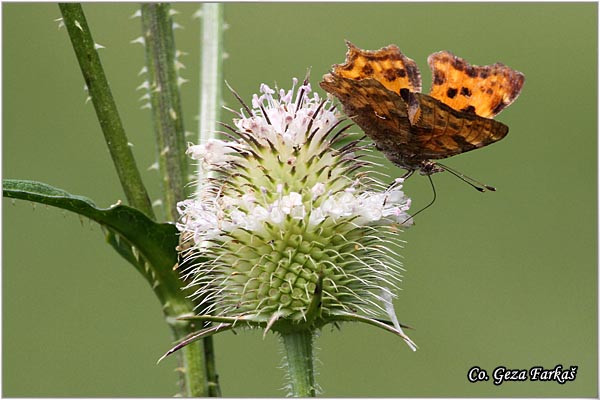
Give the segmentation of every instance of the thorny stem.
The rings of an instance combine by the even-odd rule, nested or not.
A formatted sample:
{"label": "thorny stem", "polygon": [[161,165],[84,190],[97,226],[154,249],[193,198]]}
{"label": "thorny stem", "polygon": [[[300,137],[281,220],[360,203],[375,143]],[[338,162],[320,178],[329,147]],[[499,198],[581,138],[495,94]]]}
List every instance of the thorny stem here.
{"label": "thorny stem", "polygon": [[289,395],[293,397],[316,397],[316,386],[314,368],[313,343],[313,333],[310,329],[303,331],[282,333],[282,338],[286,360],[286,364],[290,386],[290,391]]}
{"label": "thorny stem", "polygon": [[146,55],[146,65],[148,74],[149,92],[156,139],[159,163],[163,187],[163,201],[166,219],[173,222],[178,219],[177,203],[185,198],[184,188],[187,181],[187,161],[185,153],[185,136],[178,80],[176,51],[172,26],[171,9],[169,4],[161,3],[145,3],[141,5],[142,24]]}
{"label": "thorny stem", "polygon": [[[185,198],[184,188],[187,181],[187,159],[185,155],[185,138],[180,98],[175,45],[169,4],[146,3],[142,5],[141,12],[146,55],[150,96],[159,156],[159,162],[163,185],[163,198],[166,218],[171,221],[178,220],[177,203]],[[215,377],[214,358],[211,343],[195,342],[183,349],[179,359],[182,376],[182,394],[188,397],[213,396],[219,392]],[[181,340],[193,331],[195,325],[185,321],[171,321],[171,327],[176,341]],[[193,313],[192,307],[188,312]]]}
{"label": "thorny stem", "polygon": [[155,216],[146,189],[143,183],[132,152],[107,80],[81,5],[77,3],[60,3],[59,7],[88,90],[120,181],[129,204],[143,212],[153,220]]}
{"label": "thorny stem", "polygon": [[[59,6],[88,89],[125,193],[130,204],[150,217],[155,218],[152,207],[132,154],[106,78],[81,6],[77,3],[61,3]],[[152,275],[156,277],[152,287],[163,305],[163,311],[176,341],[180,340],[198,329],[194,323],[178,320],[178,317],[193,315],[194,305],[181,289],[182,285],[177,272],[172,270],[172,265],[147,265],[153,270]],[[182,350],[180,368],[183,375],[183,388],[182,395],[190,396],[207,396],[209,392],[205,376],[204,349],[200,343],[195,343]],[[183,186],[182,170],[173,173],[180,181],[179,185]],[[171,190],[165,187],[166,193]]]}

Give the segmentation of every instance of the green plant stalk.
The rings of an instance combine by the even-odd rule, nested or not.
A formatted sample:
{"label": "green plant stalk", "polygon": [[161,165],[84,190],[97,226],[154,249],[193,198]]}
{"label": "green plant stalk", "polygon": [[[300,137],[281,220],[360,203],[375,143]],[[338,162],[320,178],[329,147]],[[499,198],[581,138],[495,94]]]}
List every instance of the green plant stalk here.
{"label": "green plant stalk", "polygon": [[185,135],[178,80],[176,52],[170,12],[171,8],[168,3],[143,3],[141,8],[143,36],[144,36],[151,108],[153,118],[160,170],[163,188],[163,201],[166,219],[170,221],[178,220],[177,203],[185,198],[185,186],[188,180]]}
{"label": "green plant stalk", "polygon": [[[151,204],[133,157],[106,78],[81,6],[76,3],[61,3],[59,6],[93,103],[125,193],[130,204],[150,217],[155,218]],[[173,271],[173,263],[157,265],[147,263],[145,268],[150,268],[151,284],[163,307],[163,312],[176,341],[197,330],[195,324],[177,318],[194,314],[194,304],[181,289],[181,283],[177,271]],[[182,395],[193,396],[208,396],[204,361],[204,349],[199,343],[183,350],[181,355]]]}
{"label": "green plant stalk", "polygon": [[[160,171],[162,179],[164,209],[167,220],[175,222],[178,218],[177,203],[185,198],[185,186],[188,180],[187,163],[185,152],[185,136],[176,63],[176,52],[169,4],[145,3],[141,7],[142,25],[146,54],[146,64],[148,76],[150,100],[157,146]],[[212,378],[209,385],[207,372],[214,371],[214,357],[212,353],[212,338],[210,338],[210,352],[205,342],[195,342],[192,348],[186,349],[179,355],[180,369],[182,373],[182,394],[189,397],[212,396],[219,387]],[[198,328],[193,324],[188,324],[184,321],[170,321],[174,336],[177,341],[191,333],[190,327]]]}
{"label": "green plant stalk", "polygon": [[206,372],[208,381],[208,391],[210,397],[221,397],[221,393],[220,386],[218,379],[218,374],[216,368],[216,363],[213,336],[209,336],[204,338],[203,338],[202,342],[204,346],[204,355],[206,368]]}
{"label": "green plant stalk", "polygon": [[132,206],[138,209],[151,218],[155,218],[149,197],[136,164],[130,147],[114,100],[82,8],[80,3],[60,3],[59,7],[88,90],[120,181],[128,202]]}
{"label": "green plant stalk", "polygon": [[281,334],[284,347],[284,352],[286,359],[286,365],[291,392],[290,393],[292,397],[316,397],[316,385],[314,369],[313,342],[313,333],[310,329],[300,331],[283,333]]}
{"label": "green plant stalk", "polygon": [[[223,5],[220,3],[204,3],[202,9],[202,38],[201,61],[200,92],[199,143],[204,144],[215,137],[217,130],[217,122],[219,120],[221,105],[222,70],[223,60],[223,28],[224,24],[223,15]],[[198,172],[198,181],[202,181],[204,172],[199,165]]]}
{"label": "green plant stalk", "polygon": [[[202,7],[202,34],[200,91],[199,143],[206,143],[209,139],[214,138],[217,131],[217,123],[220,114],[222,77],[223,53],[223,28],[224,24],[223,15],[223,5],[219,3],[204,3]],[[214,343],[211,335],[202,339],[204,345],[207,374],[209,385],[209,393],[211,397],[222,396],[215,364]],[[199,165],[197,180],[202,181],[202,170]]]}

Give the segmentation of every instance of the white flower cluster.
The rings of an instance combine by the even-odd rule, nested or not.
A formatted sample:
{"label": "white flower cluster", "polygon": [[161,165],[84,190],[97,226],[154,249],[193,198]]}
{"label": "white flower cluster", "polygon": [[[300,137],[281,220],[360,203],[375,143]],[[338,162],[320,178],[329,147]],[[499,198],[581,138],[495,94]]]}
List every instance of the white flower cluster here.
{"label": "white flower cluster", "polygon": [[[407,212],[410,206],[410,199],[406,199],[401,189],[395,188],[382,193],[364,192],[357,194],[355,190],[349,189],[333,194],[328,192],[315,195],[309,203],[308,210],[300,193],[294,192],[281,196],[273,202],[263,205],[258,203],[254,194],[246,194],[236,198],[225,195],[213,202],[200,202],[190,199],[179,203],[179,212],[185,216],[185,223],[179,225],[179,229],[194,232],[195,243],[203,243],[238,228],[260,232],[265,222],[275,225],[281,225],[287,216],[296,219],[308,219],[308,227],[316,226],[328,218],[335,220],[341,218],[355,217],[356,225],[368,225],[391,222],[407,226],[412,224],[412,220]],[[311,188],[311,193],[318,193],[323,185],[319,183]],[[313,205],[319,203],[318,207]]]}
{"label": "white flower cluster", "polygon": [[300,104],[292,98],[298,80],[294,78],[293,87],[286,93],[283,89],[279,89],[279,98],[272,97],[276,92],[264,83],[260,85],[261,96],[254,95],[252,101],[253,108],[261,111],[261,115],[254,113],[250,116],[237,119],[234,124],[241,132],[252,132],[253,137],[259,141],[265,139],[277,143],[282,141],[289,148],[305,144],[307,137],[307,128],[312,122],[312,130],[319,132],[312,140],[319,141],[338,120],[332,110],[322,109],[318,118],[313,118],[321,103],[320,97],[315,92],[312,98],[305,98],[311,91],[310,84],[301,85],[298,89],[299,96],[306,100]]}
{"label": "white flower cluster", "polygon": [[[193,232],[196,243],[206,245],[208,241],[238,228],[253,231],[260,231],[266,221],[273,225],[281,225],[287,216],[296,219],[305,219],[309,227],[318,225],[327,219],[352,218],[357,225],[398,224],[407,226],[413,223],[407,212],[410,206],[410,199],[406,198],[401,190],[403,179],[397,179],[393,186],[382,192],[360,190],[360,181],[347,183],[341,190],[333,190],[325,179],[313,184],[310,188],[302,187],[285,191],[283,182],[278,182],[269,189],[260,185],[258,191],[251,190],[241,195],[237,192],[233,195],[219,192],[221,188],[213,188],[220,195],[183,201],[179,205],[179,212],[185,217],[178,226],[181,231]],[[253,110],[250,116],[244,116],[234,121],[236,128],[263,145],[267,143],[276,150],[277,161],[295,165],[300,169],[308,156],[298,159],[293,150],[305,146],[307,155],[315,154],[322,150],[324,137],[337,125],[338,119],[332,110],[325,109],[317,93],[301,102],[293,99],[294,87],[287,92],[280,90],[278,99],[274,98],[275,91],[263,83],[261,87],[262,96],[254,95],[252,102]],[[187,153],[190,157],[201,162],[201,166],[207,171],[242,165],[248,167],[243,154],[251,149],[245,142],[211,139],[205,144],[189,146]],[[306,96],[311,90],[309,83],[298,88],[298,96]],[[207,189],[206,182],[201,182],[200,191]]]}

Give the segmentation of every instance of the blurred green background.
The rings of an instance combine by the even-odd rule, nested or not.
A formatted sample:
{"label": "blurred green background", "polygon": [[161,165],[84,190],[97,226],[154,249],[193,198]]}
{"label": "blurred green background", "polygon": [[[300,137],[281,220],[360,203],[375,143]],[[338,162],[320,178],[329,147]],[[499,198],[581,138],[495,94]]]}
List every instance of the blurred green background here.
{"label": "blurred green background", "polygon": [[[319,339],[319,380],[325,396],[462,397],[597,397],[597,389],[597,5],[593,3],[431,3],[237,4],[225,4],[226,30],[224,76],[247,101],[263,82],[288,88],[292,77],[302,78],[311,66],[313,89],[331,64],[344,62],[346,38],[362,48],[374,50],[394,42],[420,65],[426,91],[431,81],[425,58],[432,52],[446,49],[478,65],[500,61],[526,74],[526,82],[520,98],[497,118],[512,129],[507,138],[498,144],[447,160],[446,164],[499,188],[496,193],[478,193],[448,174],[436,174],[437,203],[417,217],[417,223],[404,234],[404,283],[396,303],[400,320],[417,328],[410,335],[421,348],[413,354],[399,338],[367,326],[345,324],[340,332],[326,328]],[[163,320],[158,302],[137,272],[106,245],[99,226],[56,209],[3,199],[3,377],[4,397],[169,396],[175,393],[175,358],[156,365],[157,358],[170,346],[170,334]],[[123,197],[91,105],[84,103],[83,81],[65,30],[57,29],[58,7],[54,4],[3,4],[3,177],[39,180],[91,198],[104,208]],[[138,86],[144,57],[142,46],[129,42],[140,35],[140,19],[129,19],[139,6],[132,4],[85,4],[85,10],[96,42],[107,47],[100,53],[142,174],[155,199],[160,185],[155,172],[146,170],[156,159],[149,111],[140,107]],[[278,339],[254,331],[216,335],[217,365],[224,396],[284,396]],[[186,128],[197,132],[199,51],[199,20],[192,18],[198,4],[177,4],[177,46],[186,53],[182,75],[190,81],[182,89]],[[576,380],[562,385],[552,382],[468,383],[467,371],[476,364],[491,373],[496,366],[525,369],[538,365],[551,369],[558,364],[579,366]],[[430,201],[432,194],[427,179],[415,176],[404,185],[416,211]],[[397,177],[403,172],[382,159],[388,173]],[[227,94],[227,104],[239,108]]]}

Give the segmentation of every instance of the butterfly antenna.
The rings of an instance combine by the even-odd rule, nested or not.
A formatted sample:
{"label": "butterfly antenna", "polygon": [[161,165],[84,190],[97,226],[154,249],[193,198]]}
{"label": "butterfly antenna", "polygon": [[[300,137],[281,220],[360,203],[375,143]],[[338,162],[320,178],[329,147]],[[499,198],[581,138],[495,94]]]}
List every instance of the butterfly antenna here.
{"label": "butterfly antenna", "polygon": [[480,192],[485,192],[487,188],[487,190],[492,191],[496,191],[495,187],[485,184],[475,179],[465,175],[445,165],[436,162],[435,164],[442,168],[444,170],[450,173],[460,179],[464,182],[468,184]]}
{"label": "butterfly antenna", "polygon": [[435,186],[431,177],[431,175],[427,175],[431,185],[433,194],[433,197],[429,204],[419,210],[401,223],[402,226],[405,222],[406,222],[412,219],[417,215],[428,208],[433,205],[437,197]]}

